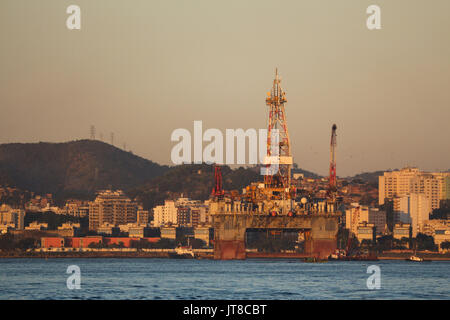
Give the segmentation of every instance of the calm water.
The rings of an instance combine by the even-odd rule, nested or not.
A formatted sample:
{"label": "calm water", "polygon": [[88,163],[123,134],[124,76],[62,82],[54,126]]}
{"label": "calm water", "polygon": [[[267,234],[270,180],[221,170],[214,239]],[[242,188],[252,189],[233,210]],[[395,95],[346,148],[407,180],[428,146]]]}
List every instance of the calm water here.
{"label": "calm water", "polygon": [[[145,259],[0,259],[0,299],[450,299],[450,262],[417,263],[404,261],[306,263],[293,260],[256,260],[234,261],[193,260]],[[368,265],[377,264],[381,269],[381,290],[369,290],[366,285]],[[81,290],[67,290],[66,282],[68,275],[66,271],[69,265],[78,265],[81,270]]]}

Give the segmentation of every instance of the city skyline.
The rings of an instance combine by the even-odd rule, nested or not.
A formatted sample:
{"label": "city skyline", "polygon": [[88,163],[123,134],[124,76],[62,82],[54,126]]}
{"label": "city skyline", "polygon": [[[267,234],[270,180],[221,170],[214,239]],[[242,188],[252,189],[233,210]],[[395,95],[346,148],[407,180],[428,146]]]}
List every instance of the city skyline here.
{"label": "city skyline", "polygon": [[[112,1],[103,6],[78,0],[82,13],[82,29],[70,32],[65,26],[67,1],[36,4],[23,1],[2,1],[0,36],[5,44],[0,57],[0,101],[2,116],[0,122],[0,143],[21,142],[60,142],[87,138],[92,124],[108,143],[112,131],[116,147],[125,143],[135,154],[162,164],[170,164],[171,132],[179,127],[192,130],[193,120],[202,120],[205,128],[232,129],[267,128],[267,110],[264,100],[273,78],[274,70],[278,67],[287,96],[286,110],[294,161],[301,168],[324,175],[328,172],[330,127],[337,123],[337,175],[343,177],[366,172],[415,166],[427,171],[449,170],[450,151],[445,148],[450,132],[446,122],[450,115],[450,94],[446,87],[450,74],[450,45],[446,32],[450,27],[446,14],[450,8],[449,2],[437,1],[431,7],[419,1],[378,2],[382,11],[382,30],[370,31],[365,27],[367,1],[340,3],[329,1],[320,4],[286,1],[283,5],[283,19],[272,19],[277,5],[273,2],[231,2],[223,4],[201,1],[183,6],[162,2],[137,2],[132,6]],[[267,50],[274,41],[280,44],[275,50]]]}

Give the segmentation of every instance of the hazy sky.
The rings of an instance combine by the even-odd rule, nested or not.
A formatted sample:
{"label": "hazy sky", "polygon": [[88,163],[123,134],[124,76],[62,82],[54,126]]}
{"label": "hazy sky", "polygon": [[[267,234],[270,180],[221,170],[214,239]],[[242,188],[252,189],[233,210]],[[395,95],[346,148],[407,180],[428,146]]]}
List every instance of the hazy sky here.
{"label": "hazy sky", "polygon": [[[266,128],[267,122],[266,92],[271,88],[275,67],[279,68],[288,101],[286,110],[294,160],[301,168],[327,175],[331,124],[336,123],[338,127],[337,172],[340,177],[362,172],[414,165],[426,170],[450,169],[450,0],[410,0],[311,0],[307,1],[247,0],[124,1],[120,0],[0,0],[0,143],[49,141],[56,142],[88,138],[90,125],[95,124],[98,138],[101,132],[105,141],[114,132],[116,146],[123,147],[124,141],[134,153],[160,163],[170,164],[170,151],[175,144],[169,140],[175,128],[186,128],[193,132],[193,120],[203,120],[203,128]],[[71,3],[81,6],[81,31],[66,29],[66,9]],[[372,4],[380,5],[382,30],[369,31],[366,26],[366,8]]]}

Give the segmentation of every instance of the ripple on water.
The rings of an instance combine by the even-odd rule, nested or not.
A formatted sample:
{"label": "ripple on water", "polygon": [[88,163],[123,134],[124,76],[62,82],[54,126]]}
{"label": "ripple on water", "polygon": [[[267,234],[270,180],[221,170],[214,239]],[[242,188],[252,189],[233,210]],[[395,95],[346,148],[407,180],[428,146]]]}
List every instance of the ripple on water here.
{"label": "ripple on water", "polygon": [[[337,262],[322,264],[307,264],[292,260],[257,260],[235,261],[145,259],[63,259],[56,260],[22,259],[0,259],[0,277],[2,284],[0,299],[194,299],[450,299],[450,281],[448,275],[450,262],[439,262],[428,264],[410,264],[405,261],[382,261],[372,263],[381,266],[381,290],[369,290],[366,286],[368,262]],[[71,263],[80,266],[82,279],[81,290],[68,290],[66,286],[67,275],[66,270]]]}

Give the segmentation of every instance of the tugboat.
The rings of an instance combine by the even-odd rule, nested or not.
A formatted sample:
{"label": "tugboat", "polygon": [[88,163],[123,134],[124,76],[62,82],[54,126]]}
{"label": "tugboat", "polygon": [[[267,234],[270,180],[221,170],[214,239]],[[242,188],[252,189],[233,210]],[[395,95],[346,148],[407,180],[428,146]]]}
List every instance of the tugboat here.
{"label": "tugboat", "polygon": [[417,256],[416,254],[417,250],[417,244],[414,250],[414,254],[409,257],[410,258],[405,259],[406,261],[419,262],[429,262],[432,260],[426,260]]}
{"label": "tugboat", "polygon": [[175,252],[169,252],[169,258],[180,259],[193,259],[195,258],[195,254],[194,253],[190,247],[177,247],[176,249],[175,247]]}
{"label": "tugboat", "polygon": [[419,257],[415,255],[413,255],[408,258],[404,260],[408,261],[419,262],[423,262],[424,260],[424,259]]}

